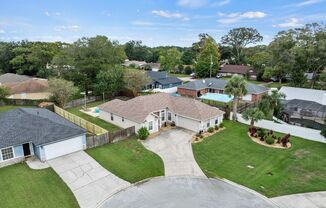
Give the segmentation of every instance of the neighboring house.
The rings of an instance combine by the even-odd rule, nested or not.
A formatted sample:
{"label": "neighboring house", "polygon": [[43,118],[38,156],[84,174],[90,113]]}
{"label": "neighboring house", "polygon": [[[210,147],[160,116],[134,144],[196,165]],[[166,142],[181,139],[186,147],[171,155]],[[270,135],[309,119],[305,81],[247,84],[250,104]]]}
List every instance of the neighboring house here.
{"label": "neighboring house", "polygon": [[[213,78],[207,78],[209,79],[197,80],[193,81],[179,86],[177,90],[178,94],[195,98],[201,97],[203,95],[207,93],[215,93],[224,94],[224,89],[228,81],[226,80],[219,79]],[[260,101],[263,95],[268,93],[269,89],[263,86],[258,85],[250,83],[247,83],[246,87],[248,92],[243,98],[242,96],[242,100],[247,101],[256,102]]]}
{"label": "neighboring house", "polygon": [[256,79],[257,75],[257,74],[256,70],[252,67],[251,66],[239,65],[234,65],[224,64],[226,65],[222,65],[220,70],[218,73],[222,76],[226,76],[239,75],[253,79]]}
{"label": "neighboring house", "polygon": [[82,150],[86,148],[86,131],[76,125],[54,113],[46,109],[40,108],[19,108],[5,112],[0,113],[0,167],[22,161],[27,157],[34,155],[42,161],[49,160],[63,155]]}
{"label": "neighboring house", "polygon": [[168,76],[168,73],[165,71],[160,72],[152,71],[147,71],[146,73],[149,78],[150,76],[151,82],[146,85],[146,89],[154,89],[158,88],[161,89],[165,89],[174,87],[178,86],[182,84],[182,80],[179,79],[179,78],[172,76]]}
{"label": "neighboring house", "polygon": [[161,127],[166,123],[174,123],[175,125],[195,132],[204,131],[211,127],[220,124],[222,121],[224,112],[216,108],[207,105],[199,101],[189,98],[172,96],[172,95],[164,93],[158,93],[152,95],[142,96],[126,101],[116,99],[103,104],[99,106],[100,112],[100,118],[123,128],[135,126],[136,131],[142,127],[146,127],[150,133],[158,132]]}
{"label": "neighboring house", "polygon": [[159,71],[160,69],[160,63],[148,63],[144,61],[140,61],[130,60],[126,59],[122,65],[128,67],[132,65],[133,65],[137,68],[139,68],[143,69],[147,66],[149,66],[152,70],[153,71]]}
{"label": "neighboring house", "polygon": [[23,75],[19,75],[10,73],[6,73],[6,74],[0,76],[0,86],[4,86],[8,88],[9,88],[11,95],[7,98],[18,99],[28,99],[33,100],[48,99],[51,95],[52,94],[48,92],[49,85],[48,87],[48,80],[46,79],[35,78]]}
{"label": "neighboring house", "polygon": [[324,124],[324,120],[326,116],[326,91],[322,90],[308,89],[303,88],[287,87],[283,87],[278,91],[286,95],[285,100],[283,103],[283,114],[284,112],[283,118],[285,121],[292,122],[298,124],[314,126],[322,125]]}

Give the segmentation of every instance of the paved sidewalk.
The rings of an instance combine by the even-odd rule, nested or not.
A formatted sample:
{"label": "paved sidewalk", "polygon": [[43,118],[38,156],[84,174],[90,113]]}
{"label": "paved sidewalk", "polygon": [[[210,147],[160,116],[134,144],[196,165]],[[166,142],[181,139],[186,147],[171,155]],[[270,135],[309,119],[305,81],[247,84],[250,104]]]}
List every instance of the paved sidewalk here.
{"label": "paved sidewalk", "polygon": [[162,159],[164,163],[165,172],[165,176],[197,176],[206,177],[205,175],[199,167],[194,158],[192,150],[191,139],[193,133],[189,131],[181,129],[172,129],[162,132],[157,136],[143,141],[143,145],[148,149],[154,152],[159,155]]}
{"label": "paved sidewalk", "polygon": [[326,208],[326,192],[314,192],[310,193],[307,193],[290,195],[273,198],[270,199],[277,204],[282,208]]}
{"label": "paved sidewalk", "polygon": [[99,164],[91,157],[83,151],[78,152],[67,155],[48,161],[49,165],[55,170],[73,192],[81,208],[94,208],[104,200],[114,193],[124,188],[128,187],[130,183],[123,180],[114,175],[108,171]]}

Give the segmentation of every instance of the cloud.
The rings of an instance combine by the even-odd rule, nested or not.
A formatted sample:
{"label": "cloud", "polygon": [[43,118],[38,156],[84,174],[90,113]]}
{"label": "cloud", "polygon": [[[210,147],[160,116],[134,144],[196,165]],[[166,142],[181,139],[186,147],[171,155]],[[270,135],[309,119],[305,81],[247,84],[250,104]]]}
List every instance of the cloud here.
{"label": "cloud", "polygon": [[48,17],[55,16],[59,16],[62,14],[59,12],[51,12],[53,13],[46,11],[45,10],[44,15]]}
{"label": "cloud", "polygon": [[194,8],[198,8],[203,6],[207,4],[208,3],[207,0],[178,0],[178,5],[184,7]]}
{"label": "cloud", "polygon": [[288,6],[301,7],[306,6],[319,3],[323,2],[325,0],[307,0],[294,4]]}
{"label": "cloud", "polygon": [[275,27],[285,28],[294,27],[300,27],[304,25],[301,23],[300,22],[297,18],[291,18],[287,20],[283,23],[277,24],[272,26]]}
{"label": "cloud", "polygon": [[81,28],[80,26],[76,25],[73,25],[69,26],[57,26],[53,29],[57,32],[69,31],[72,32],[78,32]]}
{"label": "cloud", "polygon": [[230,3],[232,1],[230,0],[220,0],[222,1],[217,1],[211,4],[212,7],[218,7],[226,5]]}
{"label": "cloud", "polygon": [[239,13],[231,13],[227,14],[219,12],[218,15],[219,16],[224,18],[219,19],[218,22],[224,24],[230,24],[238,22],[244,19],[256,19],[263,18],[268,15],[267,14],[263,12],[257,11],[254,12],[250,11],[251,12]]}
{"label": "cloud", "polygon": [[190,20],[191,19],[186,16],[180,13],[176,12],[177,13],[172,13],[168,11],[158,10],[153,10],[152,13],[153,14],[161,17],[175,19],[181,19],[185,21],[186,21]]}
{"label": "cloud", "polygon": [[0,30],[0,34],[5,34],[6,33],[5,30],[1,29]]}
{"label": "cloud", "polygon": [[132,25],[141,26],[150,26],[155,25],[151,22],[138,20],[134,21],[131,22]]}

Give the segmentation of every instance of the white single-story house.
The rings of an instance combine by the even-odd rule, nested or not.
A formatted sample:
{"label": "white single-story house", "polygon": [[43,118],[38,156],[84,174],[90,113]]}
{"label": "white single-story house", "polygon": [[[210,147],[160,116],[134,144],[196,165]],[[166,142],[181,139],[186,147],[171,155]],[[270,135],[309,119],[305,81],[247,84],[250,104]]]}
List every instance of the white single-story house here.
{"label": "white single-story house", "polygon": [[34,155],[42,161],[48,160],[74,152],[86,149],[86,131],[78,126],[50,111],[42,108],[19,108],[5,112],[0,113],[0,167],[23,161],[27,157]]}
{"label": "white single-story house", "polygon": [[161,127],[166,123],[173,123],[177,126],[196,132],[202,131],[206,131],[209,127],[213,127],[220,124],[222,121],[224,112],[214,107],[212,107],[194,99],[183,97],[178,97],[163,93],[154,94],[145,96],[140,96],[127,101],[124,101],[116,99],[103,104],[99,106],[100,112],[99,116],[100,118],[123,128],[135,126],[136,133],[141,127],[146,127],[150,133],[158,132]]}

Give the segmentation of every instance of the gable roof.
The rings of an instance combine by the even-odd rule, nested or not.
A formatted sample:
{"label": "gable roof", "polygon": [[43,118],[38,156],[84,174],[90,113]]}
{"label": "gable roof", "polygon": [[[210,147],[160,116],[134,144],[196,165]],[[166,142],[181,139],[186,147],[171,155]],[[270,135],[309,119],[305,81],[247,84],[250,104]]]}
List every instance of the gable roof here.
{"label": "gable roof", "polygon": [[239,65],[230,65],[229,64],[221,66],[221,68],[219,72],[222,73],[229,73],[244,74],[244,75],[248,73],[251,74],[256,74],[256,72],[251,66]]}
{"label": "gable roof", "polygon": [[[197,80],[189,82],[178,87],[179,88],[183,89],[198,90],[209,88],[213,89],[217,89],[224,90],[225,87],[228,81],[226,80],[214,78],[209,78],[207,79]],[[250,83],[247,83],[246,86],[249,95],[250,94],[260,94],[268,91],[270,89],[263,86],[258,85]]]}
{"label": "gable roof", "polygon": [[30,142],[37,146],[55,142],[59,141],[86,133],[86,131],[78,126],[72,123],[58,115],[46,109],[40,108],[18,108],[6,112],[0,113],[0,148],[19,145]]}
{"label": "gable roof", "polygon": [[167,78],[168,76],[167,72],[165,71],[158,72],[156,71],[146,71],[147,76],[148,76],[152,79],[154,80],[157,79]]}
{"label": "gable roof", "polygon": [[278,91],[283,93],[286,95],[285,99],[288,100],[298,99],[303,100],[311,101],[316,102],[323,105],[326,105],[326,91],[324,90],[319,90],[302,88],[288,87],[280,87],[282,88]]}
{"label": "gable roof", "polygon": [[10,73],[5,73],[7,74],[0,75],[0,83],[3,84],[19,82],[22,82],[28,80],[33,78],[25,75],[21,75]]}
{"label": "gable roof", "polygon": [[182,82],[179,78],[175,77],[166,77],[168,78],[156,79],[155,81],[163,85],[171,84],[182,83]]}
{"label": "gable roof", "polygon": [[115,114],[126,118],[130,120],[138,123],[142,123],[150,113],[162,110],[167,108],[176,113],[182,116],[188,117],[196,120],[205,121],[216,116],[224,115],[224,112],[218,109],[205,104],[197,100],[189,98],[173,96],[165,93],[158,93],[153,95],[141,96],[137,97],[133,99],[127,101],[117,100],[110,101],[99,106],[99,108],[103,111]]}
{"label": "gable roof", "polygon": [[152,81],[148,84],[154,83],[152,82],[157,82],[163,85],[173,84],[178,83],[182,83],[182,79],[181,81],[179,78],[172,76],[168,76],[167,72],[165,71],[158,72],[156,71],[146,71],[147,76],[149,76]]}
{"label": "gable roof", "polygon": [[7,83],[3,85],[7,86],[10,90],[11,94],[26,93],[31,93],[44,92],[48,90],[49,86],[48,84],[48,80],[44,79],[33,78],[23,81],[19,82]]}

